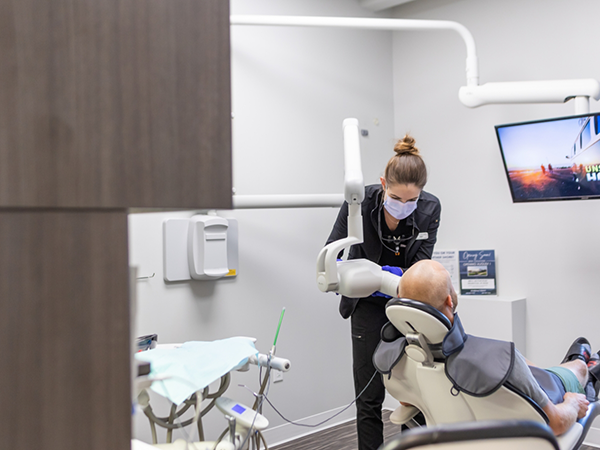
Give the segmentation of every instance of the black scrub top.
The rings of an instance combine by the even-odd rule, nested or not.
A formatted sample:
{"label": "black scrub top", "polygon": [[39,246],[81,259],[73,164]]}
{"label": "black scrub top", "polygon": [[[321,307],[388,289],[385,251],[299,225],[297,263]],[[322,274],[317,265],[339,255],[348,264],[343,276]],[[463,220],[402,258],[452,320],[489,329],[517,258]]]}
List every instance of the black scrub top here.
{"label": "black scrub top", "polygon": [[[406,269],[419,260],[431,258],[437,237],[441,211],[441,205],[437,197],[425,191],[421,192],[417,205],[417,209],[400,224],[395,232],[390,232],[380,214],[383,214],[382,209],[383,190],[380,184],[365,186],[365,197],[361,204],[361,212],[363,220],[363,243],[351,246],[348,259],[355,259],[364,258],[382,265],[391,265]],[[391,237],[396,232],[411,238],[405,240],[405,246],[398,257],[383,246],[379,236],[378,223],[381,217],[382,234],[390,233]],[[334,241],[347,237],[348,205],[345,201],[340,210],[332,231],[326,242],[328,244]],[[350,317],[360,299],[353,299],[342,296],[340,304],[340,314],[345,318]]]}

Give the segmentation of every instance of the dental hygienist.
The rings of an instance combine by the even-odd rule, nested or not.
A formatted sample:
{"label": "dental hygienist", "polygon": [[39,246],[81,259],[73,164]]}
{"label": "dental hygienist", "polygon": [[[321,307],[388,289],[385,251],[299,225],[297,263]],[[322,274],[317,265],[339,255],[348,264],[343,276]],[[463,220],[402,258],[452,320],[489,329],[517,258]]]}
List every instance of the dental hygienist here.
{"label": "dental hygienist", "polygon": [[[381,184],[366,186],[364,199],[361,205],[363,221],[364,243],[350,247],[349,259],[365,258],[382,266],[392,266],[385,269],[398,274],[420,260],[431,259],[439,225],[441,209],[440,201],[433,195],[422,190],[428,180],[426,166],[411,136],[407,135],[394,146],[395,155],[388,161]],[[343,318],[351,318],[354,385],[356,396],[366,387],[376,371],[372,363],[372,356],[380,340],[380,329],[388,321],[385,312],[386,299],[382,294],[376,293],[370,297],[358,299],[341,297],[340,312]],[[359,450],[376,450],[383,442],[383,425],[381,413],[385,390],[381,375],[375,375],[373,381],[357,401],[357,425]],[[347,237],[348,203],[343,204],[326,244]]]}

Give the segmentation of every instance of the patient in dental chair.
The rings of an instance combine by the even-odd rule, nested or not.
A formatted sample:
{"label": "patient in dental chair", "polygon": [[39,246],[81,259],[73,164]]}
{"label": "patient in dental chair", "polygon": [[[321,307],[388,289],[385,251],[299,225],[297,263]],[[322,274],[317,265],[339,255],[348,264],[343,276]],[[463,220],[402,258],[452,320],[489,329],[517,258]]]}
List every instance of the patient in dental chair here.
{"label": "patient in dental chair", "polygon": [[[584,338],[577,338],[560,365],[546,369],[540,369],[527,360],[515,349],[514,365],[507,381],[530,397],[542,408],[549,418],[549,426],[557,436],[568,430],[577,419],[585,416],[589,403],[588,398],[594,398],[598,395],[594,390],[594,383],[600,376],[599,353],[592,354],[589,342]],[[419,301],[434,307],[446,316],[454,324],[454,313],[458,304],[458,300],[447,271],[440,263],[430,260],[422,260],[415,264],[405,272],[402,278],[400,297]],[[542,378],[546,379],[541,383]]]}

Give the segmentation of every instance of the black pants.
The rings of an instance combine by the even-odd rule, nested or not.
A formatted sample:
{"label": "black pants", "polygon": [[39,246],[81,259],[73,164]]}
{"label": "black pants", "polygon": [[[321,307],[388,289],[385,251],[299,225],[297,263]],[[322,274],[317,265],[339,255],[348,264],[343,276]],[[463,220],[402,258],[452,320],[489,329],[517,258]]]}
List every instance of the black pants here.
{"label": "black pants", "polygon": [[[361,299],[351,317],[353,365],[354,382],[356,395],[362,392],[373,376],[376,371],[372,362],[372,356],[380,340],[380,330],[387,321],[385,314],[385,305],[387,301],[383,298],[373,297],[366,299]],[[382,406],[385,396],[385,389],[381,375],[377,373],[369,386],[356,402],[357,418],[358,450],[376,450],[383,442],[383,424],[381,416]]]}

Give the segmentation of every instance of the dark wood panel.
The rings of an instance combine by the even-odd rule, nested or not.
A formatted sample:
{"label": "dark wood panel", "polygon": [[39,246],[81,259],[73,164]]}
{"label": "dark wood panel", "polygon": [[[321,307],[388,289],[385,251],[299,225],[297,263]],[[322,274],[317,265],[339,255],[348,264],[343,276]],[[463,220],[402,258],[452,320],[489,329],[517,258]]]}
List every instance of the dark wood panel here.
{"label": "dark wood panel", "polygon": [[231,204],[231,118],[229,28],[229,1],[216,0],[0,0],[0,174],[0,206],[87,207],[144,207],[183,208],[212,207],[229,208]]}
{"label": "dark wood panel", "polygon": [[0,212],[0,339],[3,347],[0,369],[0,449],[79,450],[83,448],[95,450],[124,450],[130,447],[130,376],[127,235],[127,218],[125,212]]}

